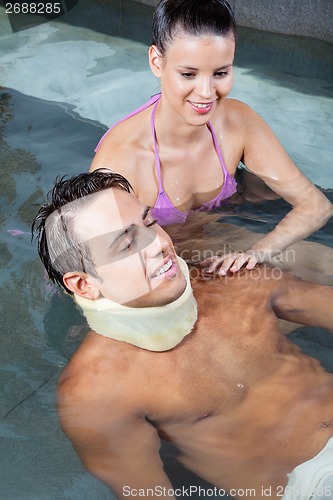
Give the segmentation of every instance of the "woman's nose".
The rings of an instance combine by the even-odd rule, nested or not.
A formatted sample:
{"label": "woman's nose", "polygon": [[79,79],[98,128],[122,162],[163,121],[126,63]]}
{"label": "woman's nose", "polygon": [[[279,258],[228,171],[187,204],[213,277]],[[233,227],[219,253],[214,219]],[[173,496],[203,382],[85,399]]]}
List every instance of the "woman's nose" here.
{"label": "woman's nose", "polygon": [[205,99],[208,99],[212,97],[214,90],[214,88],[212,80],[209,76],[205,77],[203,76],[198,80],[197,87],[196,91],[199,96]]}

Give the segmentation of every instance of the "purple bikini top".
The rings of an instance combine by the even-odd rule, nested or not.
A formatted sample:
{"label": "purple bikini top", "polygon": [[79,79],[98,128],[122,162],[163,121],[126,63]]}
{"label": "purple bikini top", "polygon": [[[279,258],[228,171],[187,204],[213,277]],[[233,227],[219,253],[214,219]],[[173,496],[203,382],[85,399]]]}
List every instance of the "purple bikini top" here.
{"label": "purple bikini top", "polygon": [[[156,170],[158,181],[158,196],[154,206],[151,211],[152,215],[161,226],[165,226],[176,223],[184,223],[189,213],[178,210],[172,203],[163,187],[161,175],[161,166],[158,152],[158,148],[155,129],[155,116],[156,110],[161,94],[155,94],[149,101],[126,116],[113,125],[102,137],[94,151],[97,151],[101,143],[110,130],[111,130],[119,123],[142,111],[154,104],[151,116],[151,126],[153,137],[154,150]],[[202,211],[211,210],[218,207],[222,201],[228,198],[235,193],[237,184],[234,178],[230,175],[225,166],[221,152],[214,131],[210,122],[207,125],[211,133],[215,149],[219,159],[224,176],[224,183],[218,195],[212,200],[203,204],[199,207],[190,211]]]}

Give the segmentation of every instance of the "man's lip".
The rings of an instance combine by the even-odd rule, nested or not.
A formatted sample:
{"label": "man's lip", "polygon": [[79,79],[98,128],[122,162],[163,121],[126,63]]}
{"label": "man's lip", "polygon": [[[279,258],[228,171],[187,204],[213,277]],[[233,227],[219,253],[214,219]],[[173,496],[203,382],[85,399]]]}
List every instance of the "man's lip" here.
{"label": "man's lip", "polygon": [[[163,259],[163,263],[159,264],[151,274],[150,272],[150,277],[153,278],[157,278],[161,276],[156,276],[157,271],[163,267],[165,265],[171,260],[172,262],[172,264],[170,268],[171,269],[173,265],[177,263],[177,261],[174,255],[169,254],[168,256]],[[165,273],[162,273],[162,277],[163,275]]]}

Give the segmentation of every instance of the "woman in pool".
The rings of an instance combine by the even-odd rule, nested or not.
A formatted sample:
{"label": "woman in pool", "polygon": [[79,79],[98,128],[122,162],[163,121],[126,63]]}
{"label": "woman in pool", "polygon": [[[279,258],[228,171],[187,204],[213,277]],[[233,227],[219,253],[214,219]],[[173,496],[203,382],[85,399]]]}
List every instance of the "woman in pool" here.
{"label": "woman in pool", "polygon": [[160,79],[161,93],[154,96],[144,105],[120,121],[105,134],[98,145],[91,170],[106,166],[122,174],[130,181],[138,198],[153,208],[152,214],[162,226],[184,222],[190,210],[208,210],[216,207],[236,191],[235,173],[240,161],[276,193],[292,205],[291,210],[275,229],[255,243],[249,251],[214,261],[212,267],[220,266],[221,275],[228,270],[237,271],[245,264],[249,270],[258,262],[266,260],[282,251],[288,246],[304,238],[325,224],[333,212],[332,204],[299,170],[288,156],[267,124],[246,104],[228,97],[233,85],[233,65],[236,37],[236,28],[233,12],[226,0],[162,0],[156,8],[153,24],[153,44],[149,49],[149,64],[154,75]]}

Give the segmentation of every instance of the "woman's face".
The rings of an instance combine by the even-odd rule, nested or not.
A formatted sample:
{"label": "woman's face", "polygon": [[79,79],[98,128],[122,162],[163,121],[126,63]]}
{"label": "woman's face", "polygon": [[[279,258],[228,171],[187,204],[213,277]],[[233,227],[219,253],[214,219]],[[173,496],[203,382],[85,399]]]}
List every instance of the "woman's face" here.
{"label": "woman's face", "polygon": [[176,37],[162,58],[155,46],[150,48],[150,62],[151,68],[155,75],[161,79],[162,101],[167,101],[170,107],[187,122],[194,124],[206,123],[212,116],[217,106],[218,101],[226,97],[232,89],[233,81],[233,64],[235,48],[235,41],[233,36],[191,36],[183,34]]}

